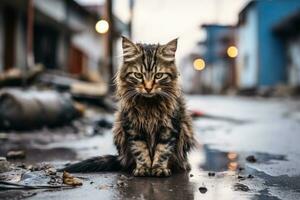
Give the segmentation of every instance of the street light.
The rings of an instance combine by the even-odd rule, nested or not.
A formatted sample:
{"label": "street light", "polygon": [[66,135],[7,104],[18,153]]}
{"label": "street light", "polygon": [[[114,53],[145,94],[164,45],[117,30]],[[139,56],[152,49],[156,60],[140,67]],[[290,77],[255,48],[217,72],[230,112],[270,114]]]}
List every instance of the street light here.
{"label": "street light", "polygon": [[96,31],[101,34],[105,34],[109,29],[109,23],[105,20],[100,20],[96,23],[95,27]]}
{"label": "street light", "polygon": [[231,47],[228,47],[227,51],[227,55],[231,58],[234,58],[238,56],[238,51],[237,47],[233,46],[229,46]]}
{"label": "street light", "polygon": [[203,59],[199,58],[197,59],[195,59],[193,63],[194,69],[200,71],[204,69],[205,67],[205,61]]}

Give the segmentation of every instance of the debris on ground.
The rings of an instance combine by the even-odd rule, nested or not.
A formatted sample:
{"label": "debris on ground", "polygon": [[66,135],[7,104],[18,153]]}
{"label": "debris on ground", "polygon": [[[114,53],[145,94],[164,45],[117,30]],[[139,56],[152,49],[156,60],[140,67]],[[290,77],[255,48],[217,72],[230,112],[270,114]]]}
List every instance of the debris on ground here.
{"label": "debris on ground", "polygon": [[48,175],[53,176],[51,175],[56,175],[57,174],[57,170],[54,168],[48,168],[50,169],[46,169],[45,171],[47,174]]}
{"label": "debris on ground", "polygon": [[249,155],[251,156],[247,156],[246,159],[247,161],[251,163],[255,163],[257,160],[255,156],[253,155]]}
{"label": "debris on ground", "polygon": [[7,190],[12,189],[17,190],[17,189],[21,190],[32,189],[50,189],[65,188],[69,188],[68,186],[60,185],[30,185],[14,183],[5,181],[0,181],[0,190]]}
{"label": "debris on ground", "polygon": [[2,140],[3,141],[7,141],[8,139],[8,134],[6,133],[0,133],[0,142]]}
{"label": "debris on ground", "polygon": [[7,161],[5,157],[0,157],[0,173],[6,172],[10,170],[10,163]]}
{"label": "debris on ground", "polygon": [[67,185],[76,186],[80,186],[82,185],[82,181],[81,181],[77,178],[73,176],[69,173],[67,172],[63,172],[63,183]]}
{"label": "debris on ground", "polygon": [[239,174],[237,178],[240,180],[245,180],[247,178],[245,177],[240,175]]}
{"label": "debris on ground", "polygon": [[110,99],[106,97],[101,97],[88,95],[84,95],[72,94],[72,96],[73,100],[87,104],[92,106],[96,106],[104,109],[105,111],[110,112],[114,112],[116,109],[116,104]]}
{"label": "debris on ground", "polygon": [[81,82],[76,82],[71,85],[71,93],[75,95],[82,95],[91,96],[95,96],[104,97],[107,92],[107,88],[102,86],[105,86],[101,83],[97,83]]}
{"label": "debris on ground", "polygon": [[203,117],[205,115],[202,111],[196,110],[192,110],[191,113],[191,117],[194,118]]}
{"label": "debris on ground", "polygon": [[105,184],[103,185],[101,185],[97,188],[101,190],[106,189],[112,188],[114,186]]}
{"label": "debris on ground", "polygon": [[225,121],[235,124],[242,124],[247,122],[245,121],[229,117],[219,116],[208,114],[198,110],[192,110],[190,111],[192,119],[203,118],[212,119],[216,120]]}
{"label": "debris on ground", "polygon": [[208,176],[213,177],[211,176],[215,176],[215,172],[208,172]]}
{"label": "debris on ground", "polygon": [[117,186],[120,187],[126,187],[127,185],[127,183],[123,180],[118,180],[117,182]]}
{"label": "debris on ground", "polygon": [[45,126],[54,126],[61,125],[67,123],[79,116],[79,113],[76,109],[69,95],[65,94],[66,95],[53,91],[45,91],[29,90],[25,91],[16,89],[10,89],[1,91],[0,96],[0,129],[11,130],[16,130],[33,129]]}
{"label": "debris on ground", "polygon": [[[4,136],[7,140],[0,140],[1,152],[0,156],[5,156],[9,150],[26,150],[26,160],[15,160],[9,161],[14,165],[23,169],[21,174],[28,171],[26,182],[31,186],[61,185],[76,189],[79,198],[88,198],[95,193],[102,195],[118,193],[122,199],[131,198],[134,196],[138,197],[141,192],[148,194],[147,191],[154,189],[158,196],[166,196],[172,198],[184,199],[194,196],[210,197],[217,192],[220,187],[216,187],[216,183],[231,190],[229,196],[237,200],[239,195],[256,195],[256,191],[260,192],[260,187],[270,189],[269,185],[263,185],[264,177],[252,168],[246,160],[246,156],[254,155],[258,162],[264,164],[264,157],[260,155],[256,149],[240,152],[236,149],[236,153],[240,155],[239,158],[232,161],[228,158],[228,152],[219,150],[216,154],[211,154],[210,149],[206,148],[200,152],[207,155],[207,159],[200,163],[192,161],[192,170],[188,175],[184,173],[162,180],[147,178],[135,178],[125,173],[103,173],[83,175],[86,179],[80,177],[76,174],[72,174],[81,180],[84,186],[79,188],[68,185],[63,185],[62,172],[56,172],[55,168],[59,169],[63,165],[67,162],[73,162],[77,159],[95,155],[109,151],[114,150],[112,145],[110,134],[111,130],[104,130],[104,136],[98,135],[94,137],[87,135],[87,130],[96,126],[100,128],[108,128],[114,117],[110,114],[98,112],[97,107],[85,105],[86,109],[84,117],[71,123],[72,127],[46,128],[41,129],[34,132],[30,131],[22,133],[12,131],[4,132]],[[42,190],[38,191],[34,190],[29,190],[38,193],[37,199],[51,196],[58,200],[62,196],[72,196],[73,191],[69,190],[62,190],[59,188],[54,193],[52,187],[50,192]],[[234,191],[234,187],[235,183],[242,183],[249,187],[251,192]],[[25,184],[19,177],[25,178],[23,176],[15,176],[14,180],[8,179],[2,179],[2,173],[0,179],[1,180]],[[230,171],[227,166],[230,162],[240,164],[235,166],[236,171]],[[30,174],[37,174],[41,172],[42,177],[29,177]],[[47,162],[53,165],[40,165],[41,162]],[[88,197],[84,191],[91,191]],[[209,127],[204,120],[204,128]],[[26,190],[18,189],[18,192],[28,191]],[[108,147],[104,146],[106,143],[110,143]],[[71,151],[70,155],[66,156],[69,151]],[[253,174],[255,179],[250,179]],[[198,188],[205,185],[205,188]],[[144,198],[151,198],[148,195]],[[240,181],[245,178],[246,180]]]}
{"label": "debris on ground", "polygon": [[250,174],[246,177],[250,179],[254,178],[254,176]]}
{"label": "debris on ground", "polygon": [[10,170],[5,173],[4,172],[0,178],[0,190],[26,190],[33,189],[31,190],[40,189],[54,189],[69,188],[73,188],[69,185],[65,185],[63,184],[63,180],[61,174],[56,174],[54,169],[53,168],[49,168],[46,164],[44,169],[42,166],[39,171],[33,171],[25,169],[28,168],[24,163],[21,168],[16,165],[12,164]]}
{"label": "debris on ground", "polygon": [[57,89],[64,91],[68,91],[73,94],[81,95],[96,96],[101,97],[105,96],[108,90],[107,84],[100,80],[88,80],[84,81],[79,79],[79,77],[76,77],[72,75],[63,73],[51,72],[46,73],[42,74],[39,78],[39,82],[40,82],[49,86],[52,86]]}
{"label": "debris on ground", "polygon": [[128,177],[122,174],[121,174],[119,178],[123,180],[127,180],[128,178]]}
{"label": "debris on ground", "polygon": [[60,185],[64,182],[62,181],[60,176],[55,176],[51,175],[50,178],[50,179],[47,183],[51,185]]}
{"label": "debris on ground", "polygon": [[43,66],[41,65],[35,65],[35,66],[28,70],[27,73],[24,73],[22,69],[18,68],[13,68],[6,71],[0,73],[0,87],[5,86],[21,86],[24,82],[29,83],[33,82],[36,77],[43,71]]}
{"label": "debris on ground", "polygon": [[206,187],[202,186],[203,187],[199,187],[200,194],[201,192],[203,194],[207,192],[208,190]]}
{"label": "debris on ground", "polygon": [[12,151],[8,151],[6,155],[6,158],[9,159],[24,159],[26,156],[26,154],[24,150],[15,150],[17,151],[10,150]]}
{"label": "debris on ground", "polygon": [[93,120],[92,124],[93,128],[93,131],[92,129],[91,135],[102,135],[106,129],[107,130],[112,129],[113,125],[113,121],[103,117],[101,117],[101,118]]}
{"label": "debris on ground", "polygon": [[52,168],[54,168],[54,166],[50,164],[44,163],[39,163],[41,164],[29,165],[25,165],[25,169],[29,169],[31,171],[46,171]]}
{"label": "debris on ground", "polygon": [[[67,124],[79,116],[83,116],[86,109],[85,105],[93,106],[100,109],[105,112],[111,112],[116,110],[116,105],[113,99],[108,96],[108,86],[99,73],[86,72],[81,75],[74,75],[54,70],[43,70],[43,65],[37,65],[29,69],[25,73],[23,70],[16,68],[0,73],[0,86],[17,86],[17,88],[5,88],[0,90],[0,130],[11,131],[18,131],[39,129],[45,127],[55,127]],[[109,128],[113,125],[108,121],[100,121],[99,127],[104,126]],[[22,88],[26,82],[26,89]]]}
{"label": "debris on ground", "polygon": [[239,167],[238,170],[241,171],[245,170],[245,168],[241,167]]}
{"label": "debris on ground", "polygon": [[119,177],[119,180],[126,181],[133,179],[133,177],[129,177],[125,175],[121,174]]}
{"label": "debris on ground", "polygon": [[242,191],[246,192],[250,190],[249,187],[245,185],[240,183],[236,183],[234,186],[234,190],[237,191]]}
{"label": "debris on ground", "polygon": [[113,127],[113,122],[112,122],[105,118],[101,118],[103,119],[100,119],[95,122],[98,127],[110,129]]}
{"label": "debris on ground", "polygon": [[70,94],[74,100],[84,103],[101,107],[107,111],[112,111],[116,110],[116,106],[111,100],[107,98],[108,88],[107,84],[100,78],[91,77],[91,75],[84,77],[84,80],[80,79],[71,75],[62,73],[49,72],[42,74],[39,78],[39,82],[44,85],[62,92],[66,92]]}

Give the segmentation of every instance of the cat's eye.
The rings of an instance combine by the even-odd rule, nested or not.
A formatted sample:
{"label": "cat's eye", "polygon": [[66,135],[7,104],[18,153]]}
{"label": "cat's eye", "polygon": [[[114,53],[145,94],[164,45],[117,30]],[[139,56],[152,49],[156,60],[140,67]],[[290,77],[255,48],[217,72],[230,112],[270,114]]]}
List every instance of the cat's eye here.
{"label": "cat's eye", "polygon": [[163,73],[156,73],[155,75],[155,79],[159,79],[163,77]]}
{"label": "cat's eye", "polygon": [[134,75],[136,78],[141,79],[142,79],[143,75],[140,73],[135,72]]}

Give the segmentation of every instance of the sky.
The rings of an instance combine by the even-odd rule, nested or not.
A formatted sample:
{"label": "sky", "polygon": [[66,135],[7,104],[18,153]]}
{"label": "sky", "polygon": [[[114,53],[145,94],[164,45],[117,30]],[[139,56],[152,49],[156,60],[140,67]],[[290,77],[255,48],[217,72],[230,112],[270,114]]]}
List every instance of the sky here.
{"label": "sky", "polygon": [[[199,29],[202,24],[216,23],[226,25],[236,25],[238,18],[238,14],[242,8],[246,5],[249,0],[135,0],[133,20],[133,40],[137,42],[150,43],[165,43],[175,38],[179,38],[179,44],[177,52],[177,57],[179,60],[191,52],[195,51],[195,43],[205,38],[205,33]],[[128,0],[114,0],[114,12],[122,21],[126,22],[130,19]],[[93,4],[106,2],[103,0],[76,0],[79,2],[85,4]]]}
{"label": "sky", "polygon": [[156,42],[165,43],[174,38],[179,37],[179,43],[177,55],[179,59],[195,49],[196,42],[205,38],[205,34],[200,29],[201,24],[216,23],[226,25],[233,25],[237,23],[238,15],[239,11],[245,6],[248,0],[137,0],[135,6],[133,24],[134,24],[133,39],[138,41],[158,43]]}

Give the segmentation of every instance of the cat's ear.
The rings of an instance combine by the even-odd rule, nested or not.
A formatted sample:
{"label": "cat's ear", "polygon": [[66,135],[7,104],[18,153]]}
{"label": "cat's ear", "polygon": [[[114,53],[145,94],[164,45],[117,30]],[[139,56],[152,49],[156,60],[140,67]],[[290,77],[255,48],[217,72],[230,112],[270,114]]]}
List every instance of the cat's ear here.
{"label": "cat's ear", "polygon": [[168,61],[174,61],[175,59],[175,55],[177,48],[177,46],[178,38],[172,40],[166,44],[161,46],[160,48],[161,50],[160,49],[160,54],[162,59]]}
{"label": "cat's ear", "polygon": [[138,56],[139,58],[140,52],[139,47],[127,38],[123,36],[122,35],[122,40],[123,56],[124,62],[129,62],[135,60]]}

